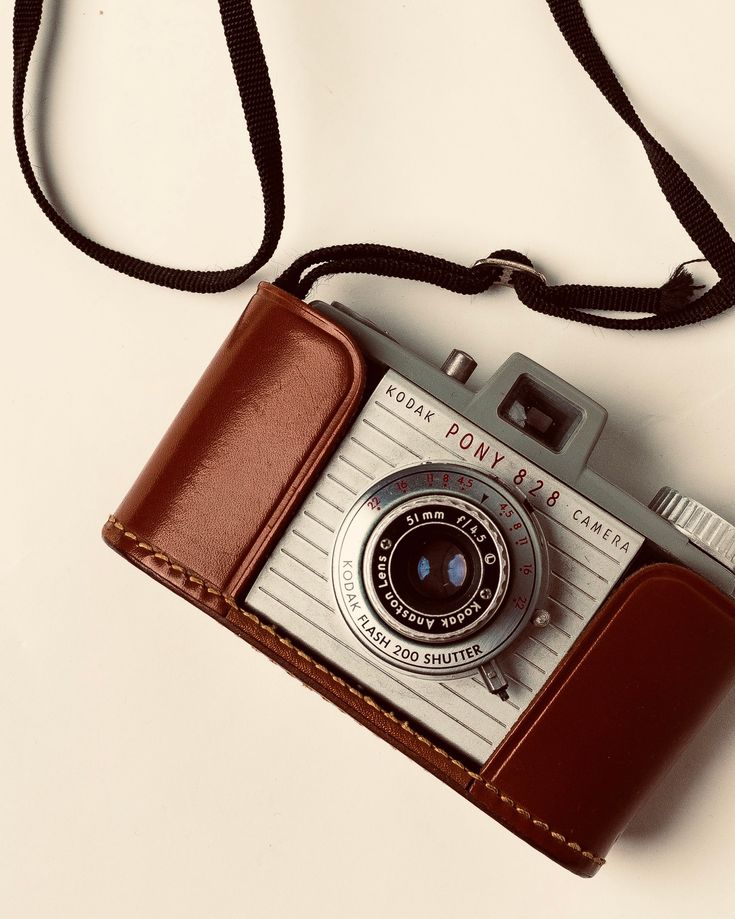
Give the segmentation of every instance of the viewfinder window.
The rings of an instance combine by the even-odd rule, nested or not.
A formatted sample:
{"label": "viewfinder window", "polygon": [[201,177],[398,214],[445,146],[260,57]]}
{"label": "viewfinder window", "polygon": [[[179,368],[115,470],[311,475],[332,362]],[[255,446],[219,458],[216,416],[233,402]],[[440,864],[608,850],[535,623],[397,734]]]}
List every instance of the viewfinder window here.
{"label": "viewfinder window", "polygon": [[554,452],[560,452],[583,420],[582,409],[527,374],[523,374],[516,381],[500,407],[499,414],[504,420],[533,438]]}

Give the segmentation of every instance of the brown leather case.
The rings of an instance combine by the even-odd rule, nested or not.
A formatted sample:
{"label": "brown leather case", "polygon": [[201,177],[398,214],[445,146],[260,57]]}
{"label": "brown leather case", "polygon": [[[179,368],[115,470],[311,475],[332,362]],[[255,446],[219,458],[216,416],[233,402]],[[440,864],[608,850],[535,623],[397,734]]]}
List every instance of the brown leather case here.
{"label": "brown leather case", "polygon": [[551,858],[578,874],[591,877],[649,787],[726,689],[735,669],[735,603],[692,572],[670,565],[652,566],[632,576],[608,602],[480,773],[470,768],[383,703],[373,699],[237,601],[359,408],[365,377],[363,358],[349,336],[308,306],[269,284],[261,284],[242,318],[222,346],[122,504],[103,529],[104,540],[134,564],[229,627]]}
{"label": "brown leather case", "polygon": [[[723,696],[735,675],[735,603],[687,568],[662,563],[639,570],[612,595],[480,773],[482,778],[474,783],[469,795],[515,832],[579,875],[592,876],[656,780],[672,765],[673,759]],[[498,790],[519,804],[505,808],[498,807]]]}
{"label": "brown leather case", "polygon": [[261,559],[357,409],[364,386],[364,361],[348,335],[298,300],[269,284],[261,284],[244,314],[221,347],[116,513],[129,526],[197,570],[201,576],[227,593],[238,594]]}

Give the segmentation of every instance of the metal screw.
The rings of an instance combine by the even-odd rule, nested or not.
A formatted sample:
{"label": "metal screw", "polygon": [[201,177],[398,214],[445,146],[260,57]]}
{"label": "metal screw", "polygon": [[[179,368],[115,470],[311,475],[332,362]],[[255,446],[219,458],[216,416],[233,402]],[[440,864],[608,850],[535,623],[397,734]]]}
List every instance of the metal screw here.
{"label": "metal screw", "polygon": [[491,599],[492,595],[492,591],[487,588],[480,590],[480,597],[485,600]]}
{"label": "metal screw", "polygon": [[551,621],[551,616],[549,612],[545,610],[539,610],[534,617],[533,622],[536,627],[543,628],[549,625]]}
{"label": "metal screw", "polygon": [[380,541],[380,548],[384,550],[389,550],[392,546],[392,540],[385,538]]}
{"label": "metal screw", "polygon": [[495,563],[497,559],[496,560],[496,556],[491,553],[489,553],[484,556],[484,560],[486,564],[491,565]]}

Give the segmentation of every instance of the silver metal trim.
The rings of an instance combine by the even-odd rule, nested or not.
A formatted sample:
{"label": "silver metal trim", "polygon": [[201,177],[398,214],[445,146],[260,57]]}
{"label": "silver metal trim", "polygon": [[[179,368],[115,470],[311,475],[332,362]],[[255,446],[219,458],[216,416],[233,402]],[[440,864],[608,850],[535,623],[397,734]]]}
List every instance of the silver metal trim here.
{"label": "silver metal trim", "polygon": [[536,277],[546,285],[548,284],[547,278],[540,272],[536,269],[522,263],[506,259],[489,257],[479,259],[474,263],[473,267],[481,264],[485,264],[499,267],[503,269],[500,277],[496,283],[505,286],[512,287],[513,275],[518,272],[532,275]]}

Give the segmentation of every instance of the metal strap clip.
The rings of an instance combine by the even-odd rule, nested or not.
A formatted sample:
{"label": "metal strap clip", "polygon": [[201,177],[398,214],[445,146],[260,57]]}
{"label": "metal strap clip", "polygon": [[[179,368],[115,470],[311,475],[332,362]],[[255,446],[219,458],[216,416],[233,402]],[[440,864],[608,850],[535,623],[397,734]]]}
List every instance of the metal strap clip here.
{"label": "metal strap clip", "polygon": [[548,282],[546,278],[542,273],[527,265],[519,262],[500,258],[491,257],[488,257],[477,260],[472,267],[483,264],[501,267],[502,271],[497,283],[504,286],[513,287],[513,277],[515,273],[520,272],[533,275],[542,281],[546,286]]}

